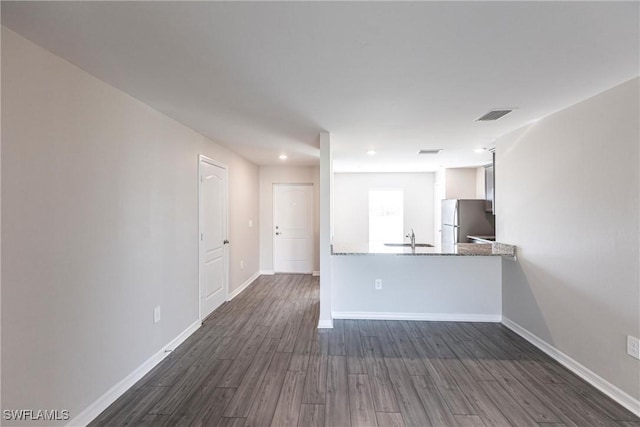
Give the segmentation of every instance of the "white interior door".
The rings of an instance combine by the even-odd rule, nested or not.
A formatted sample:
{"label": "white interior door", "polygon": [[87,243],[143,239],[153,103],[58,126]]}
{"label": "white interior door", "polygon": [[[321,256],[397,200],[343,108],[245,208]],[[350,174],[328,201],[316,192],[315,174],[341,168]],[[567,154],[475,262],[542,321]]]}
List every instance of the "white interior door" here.
{"label": "white interior door", "polygon": [[200,318],[204,319],[227,299],[228,277],[227,202],[227,171],[226,166],[221,165],[201,155],[200,160],[200,189],[199,194],[200,222]]}
{"label": "white interior door", "polygon": [[290,273],[312,273],[313,267],[313,186],[309,184],[274,184],[273,192],[274,224],[273,234],[274,238],[274,271]]}

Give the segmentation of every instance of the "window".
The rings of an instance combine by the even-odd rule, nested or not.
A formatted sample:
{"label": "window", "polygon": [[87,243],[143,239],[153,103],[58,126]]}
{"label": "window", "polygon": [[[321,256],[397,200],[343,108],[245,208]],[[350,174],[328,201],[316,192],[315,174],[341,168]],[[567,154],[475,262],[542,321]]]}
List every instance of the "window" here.
{"label": "window", "polygon": [[403,242],[403,189],[369,189],[369,246],[387,243],[399,243]]}

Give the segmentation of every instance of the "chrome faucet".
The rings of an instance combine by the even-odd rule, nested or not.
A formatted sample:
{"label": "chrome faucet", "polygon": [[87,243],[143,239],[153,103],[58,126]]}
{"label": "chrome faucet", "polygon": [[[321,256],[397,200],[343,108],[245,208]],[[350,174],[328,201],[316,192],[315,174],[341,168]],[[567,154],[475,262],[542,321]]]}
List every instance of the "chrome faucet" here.
{"label": "chrome faucet", "polygon": [[413,228],[411,230],[411,234],[406,234],[405,238],[410,238],[411,242],[411,247],[414,251],[415,249],[415,234]]}

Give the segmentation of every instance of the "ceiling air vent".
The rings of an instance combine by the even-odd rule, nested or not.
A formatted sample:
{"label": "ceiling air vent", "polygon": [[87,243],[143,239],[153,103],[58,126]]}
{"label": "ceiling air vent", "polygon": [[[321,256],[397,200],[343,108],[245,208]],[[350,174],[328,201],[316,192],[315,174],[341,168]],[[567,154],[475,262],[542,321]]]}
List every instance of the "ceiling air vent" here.
{"label": "ceiling air vent", "polygon": [[422,149],[418,151],[418,154],[422,155],[425,154],[438,154],[443,149]]}
{"label": "ceiling air vent", "polygon": [[477,121],[494,121],[499,119],[509,113],[513,111],[513,109],[495,109],[497,110],[492,110],[480,117],[475,120]]}

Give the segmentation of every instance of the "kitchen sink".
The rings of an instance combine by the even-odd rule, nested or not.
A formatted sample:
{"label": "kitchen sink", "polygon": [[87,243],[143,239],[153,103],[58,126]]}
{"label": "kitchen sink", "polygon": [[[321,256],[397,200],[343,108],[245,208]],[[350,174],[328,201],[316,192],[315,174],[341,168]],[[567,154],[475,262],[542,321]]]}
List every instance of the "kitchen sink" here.
{"label": "kitchen sink", "polygon": [[[383,245],[387,246],[398,247],[411,247],[411,244],[409,243],[386,243]],[[426,243],[417,243],[416,242],[415,247],[434,247],[433,245]]]}

